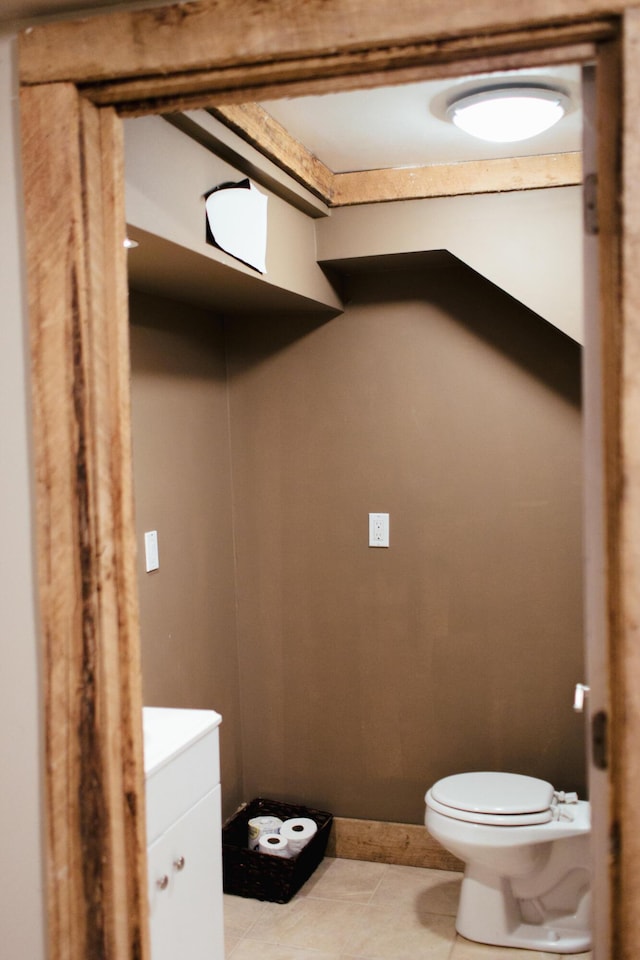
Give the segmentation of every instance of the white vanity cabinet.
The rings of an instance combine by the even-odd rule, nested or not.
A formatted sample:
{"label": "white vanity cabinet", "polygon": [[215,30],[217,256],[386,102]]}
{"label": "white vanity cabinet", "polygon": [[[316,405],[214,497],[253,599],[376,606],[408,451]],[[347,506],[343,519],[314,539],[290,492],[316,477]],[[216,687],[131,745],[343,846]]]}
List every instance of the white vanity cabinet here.
{"label": "white vanity cabinet", "polygon": [[224,960],[222,892],[221,806],[220,797],[218,728],[222,718],[213,711],[158,708],[144,708],[143,716],[145,755],[148,875],[148,887],[152,960]]}

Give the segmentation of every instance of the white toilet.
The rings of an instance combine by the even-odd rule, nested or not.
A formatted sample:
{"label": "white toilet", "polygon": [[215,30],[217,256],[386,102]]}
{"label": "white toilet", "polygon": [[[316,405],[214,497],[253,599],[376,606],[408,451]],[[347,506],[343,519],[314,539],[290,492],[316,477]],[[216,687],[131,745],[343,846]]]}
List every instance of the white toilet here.
{"label": "white toilet", "polygon": [[450,776],[436,782],[427,793],[425,823],[430,834],[466,865],[455,929],[465,938],[488,944],[566,954],[585,952],[591,949],[589,845],[590,803],[578,800],[575,794],[556,793],[552,785],[536,778],[507,773],[479,772]]}

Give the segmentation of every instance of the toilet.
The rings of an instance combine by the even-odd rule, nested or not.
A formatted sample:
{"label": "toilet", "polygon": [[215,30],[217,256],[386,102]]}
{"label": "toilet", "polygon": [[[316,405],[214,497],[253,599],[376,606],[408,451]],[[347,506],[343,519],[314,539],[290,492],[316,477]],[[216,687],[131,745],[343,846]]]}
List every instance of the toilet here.
{"label": "toilet", "polygon": [[455,928],[463,937],[486,944],[564,954],[585,952],[591,949],[589,844],[590,824],[590,803],[578,800],[576,794],[557,793],[549,782],[532,777],[498,771],[456,774],[437,781],[426,793],[425,826],[439,843],[466,864]]}

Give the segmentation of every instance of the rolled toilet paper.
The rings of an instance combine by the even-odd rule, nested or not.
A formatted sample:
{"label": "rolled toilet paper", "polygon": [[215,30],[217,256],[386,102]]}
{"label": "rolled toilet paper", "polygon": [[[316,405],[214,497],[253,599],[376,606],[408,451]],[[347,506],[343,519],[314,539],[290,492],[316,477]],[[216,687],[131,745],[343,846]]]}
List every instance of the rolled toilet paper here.
{"label": "rolled toilet paper", "polygon": [[285,821],[280,829],[280,835],[288,840],[289,848],[293,857],[302,850],[310,841],[317,831],[317,825],[313,819],[301,817],[303,818],[293,818]]}
{"label": "rolled toilet paper", "polygon": [[259,852],[282,858],[290,858],[292,854],[289,848],[289,844],[287,839],[279,834],[269,833],[261,836],[259,840],[258,850]]}
{"label": "rolled toilet paper", "polygon": [[252,818],[248,822],[248,845],[251,850],[258,850],[259,840],[264,835],[273,834],[277,834],[284,823],[279,817],[265,815]]}

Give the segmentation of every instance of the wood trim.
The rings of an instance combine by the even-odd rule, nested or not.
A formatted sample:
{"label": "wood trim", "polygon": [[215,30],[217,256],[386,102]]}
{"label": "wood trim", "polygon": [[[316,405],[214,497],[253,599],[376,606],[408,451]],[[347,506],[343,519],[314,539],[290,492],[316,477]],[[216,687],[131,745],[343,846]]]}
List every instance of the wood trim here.
{"label": "wood trim", "polygon": [[[619,415],[619,445],[610,451],[614,462],[609,507],[615,590],[610,602],[615,648],[612,652],[613,713],[612,720],[612,777],[615,814],[614,863],[619,865],[614,898],[613,928],[615,932],[617,956],[627,960],[637,957],[640,949],[640,821],[637,799],[640,791],[640,715],[638,689],[640,674],[640,453],[637,428],[640,421],[640,277],[637,272],[640,253],[640,137],[637,120],[640,103],[640,8],[628,11],[624,17],[622,95],[618,101],[623,104],[622,148],[620,157],[620,135],[613,140],[617,147],[614,160],[622,162],[622,224],[618,223],[619,209],[610,180],[603,185],[614,216],[617,236],[622,235],[622,277],[617,274],[616,246],[607,244],[608,270],[612,275],[609,312],[618,316],[610,322],[618,336],[610,349],[609,369],[610,423]],[[621,296],[622,307],[615,310],[615,298]]]}
{"label": "wood trim", "polygon": [[148,956],[141,730],[141,686],[139,674],[128,408],[128,356],[121,125],[112,109],[97,111],[69,84],[23,89],[21,96],[24,182],[31,339],[40,608],[44,635],[44,673],[46,742],[47,852],[50,958],[143,958]]}
{"label": "wood trim", "polygon": [[[265,64],[253,64],[242,67],[221,67],[192,73],[94,83],[83,85],[83,94],[98,105],[115,105],[123,117],[210,107],[216,104],[229,104],[291,96],[319,94],[384,85],[406,83],[471,74],[571,63],[582,63],[592,60],[596,54],[594,41],[586,40],[582,42],[541,49],[536,48],[511,52],[488,53],[482,56],[468,56],[460,60],[441,60],[440,48],[431,44],[398,51],[371,51],[365,59],[360,53],[291,60]],[[606,24],[607,34],[612,28]]]}
{"label": "wood trim", "polygon": [[297,141],[271,116],[261,107],[253,102],[235,105],[212,108],[209,112],[275,163],[322,200],[328,202],[334,192],[334,173]]}
{"label": "wood trim", "polygon": [[[584,239],[584,309],[583,420],[584,472],[583,476],[584,556],[590,560],[583,564],[585,639],[585,674],[589,679],[590,690],[588,700],[590,718],[602,710],[611,715],[608,608],[606,562],[607,519],[604,507],[605,495],[604,442],[603,329],[600,305],[601,281],[600,261],[601,237],[590,233]],[[612,818],[610,776],[608,771],[595,768],[592,763],[589,769],[589,795],[592,817],[592,838],[591,861],[593,872],[592,899],[601,908],[594,910],[593,951],[595,957],[609,956],[612,920],[610,836]],[[584,177],[596,177],[603,145],[597,135],[597,104],[600,90],[608,91],[610,82],[605,65],[605,57],[601,55],[598,70],[590,66],[585,72],[583,99],[585,120],[584,157]]]}
{"label": "wood trim", "polygon": [[578,185],[582,183],[582,170],[581,155],[576,152],[556,155],[464,162],[453,164],[437,164],[423,167],[365,171],[335,175],[330,203],[334,207],[399,200],[527,190],[559,186]]}
{"label": "wood trim", "polygon": [[381,57],[387,67],[423,62],[460,62],[466,59],[602,39],[612,35],[612,22],[602,15],[603,7],[611,15],[625,8],[624,0],[603,4],[601,0],[540,0],[523,11],[522,6],[486,0],[452,6],[448,0],[407,4],[403,8],[384,0],[315,0],[301,5],[293,0],[271,3],[231,0],[201,0],[144,10],[115,12],[85,19],[32,26],[20,36],[20,81],[24,84],[65,81],[96,84],[117,79],[147,78],[147,97],[157,96],[158,83],[165,77],[244,64],[246,90],[254,66],[276,76],[286,62],[313,63],[311,71],[301,66],[295,81],[321,74],[317,57],[327,61],[332,74],[367,72]]}
{"label": "wood trim", "polygon": [[463,863],[447,851],[429,835],[425,827],[420,825],[335,817],[327,849],[327,856],[334,857],[395,864],[443,870],[460,871],[464,869]]}

